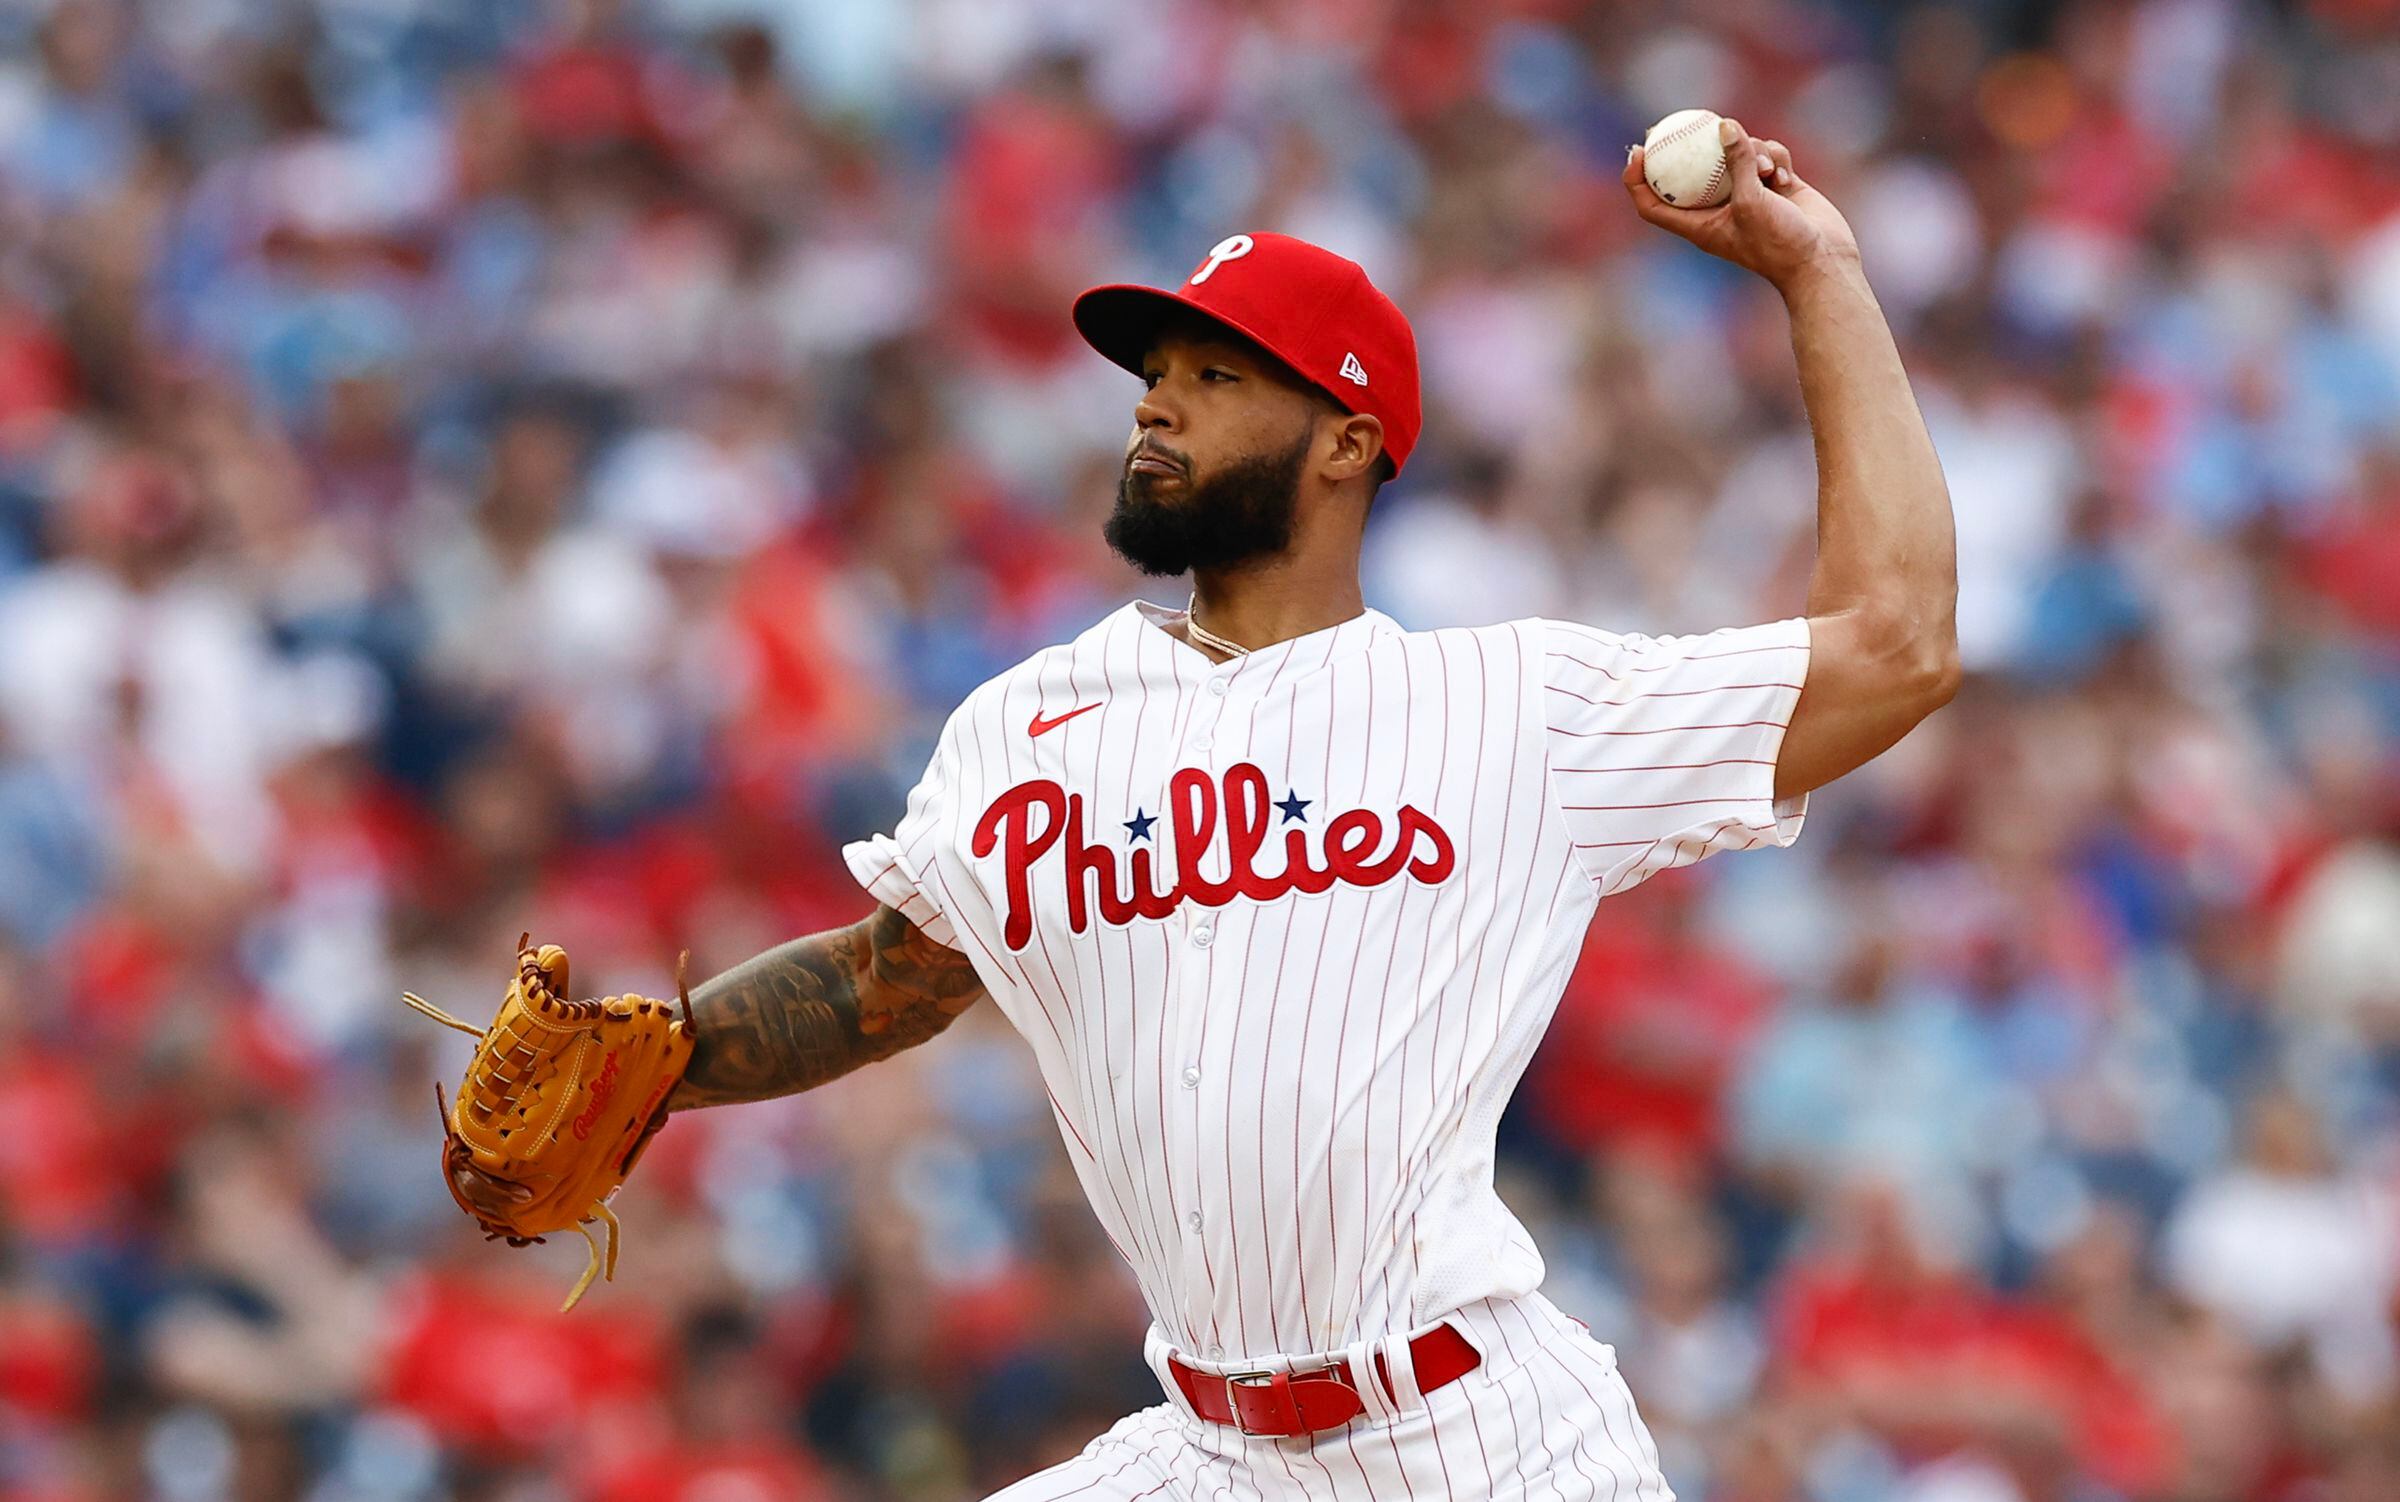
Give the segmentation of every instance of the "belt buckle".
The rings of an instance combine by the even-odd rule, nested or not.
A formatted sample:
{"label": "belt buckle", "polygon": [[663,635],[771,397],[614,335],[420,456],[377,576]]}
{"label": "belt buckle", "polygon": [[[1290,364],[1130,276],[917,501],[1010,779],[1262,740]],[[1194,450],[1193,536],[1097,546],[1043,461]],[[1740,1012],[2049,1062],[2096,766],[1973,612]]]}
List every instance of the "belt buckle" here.
{"label": "belt buckle", "polygon": [[[1282,1437],[1315,1432],[1302,1412],[1293,1385],[1296,1380],[1322,1378],[1356,1395],[1357,1387],[1343,1375],[1340,1361],[1336,1360],[1311,1370],[1277,1372],[1261,1370],[1227,1373],[1222,1378],[1233,1427],[1248,1437]],[[1237,1394],[1243,1388],[1276,1390],[1279,1386],[1290,1412],[1292,1428],[1289,1432],[1250,1429],[1244,1421]]]}
{"label": "belt buckle", "polygon": [[1278,1376],[1288,1375],[1265,1370],[1224,1373],[1221,1378],[1225,1391],[1226,1402],[1233,1427],[1246,1436],[1260,1433],[1248,1428],[1244,1422],[1235,1389],[1245,1386],[1260,1386],[1271,1387]]}

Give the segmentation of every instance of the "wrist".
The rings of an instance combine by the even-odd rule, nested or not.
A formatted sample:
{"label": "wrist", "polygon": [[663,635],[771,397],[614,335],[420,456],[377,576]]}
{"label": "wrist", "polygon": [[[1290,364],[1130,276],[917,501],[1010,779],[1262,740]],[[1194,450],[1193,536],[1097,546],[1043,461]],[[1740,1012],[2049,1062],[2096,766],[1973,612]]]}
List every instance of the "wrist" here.
{"label": "wrist", "polygon": [[1787,302],[1827,292],[1866,293],[1868,289],[1860,255],[1854,246],[1829,246],[1816,252],[1793,267],[1770,279]]}

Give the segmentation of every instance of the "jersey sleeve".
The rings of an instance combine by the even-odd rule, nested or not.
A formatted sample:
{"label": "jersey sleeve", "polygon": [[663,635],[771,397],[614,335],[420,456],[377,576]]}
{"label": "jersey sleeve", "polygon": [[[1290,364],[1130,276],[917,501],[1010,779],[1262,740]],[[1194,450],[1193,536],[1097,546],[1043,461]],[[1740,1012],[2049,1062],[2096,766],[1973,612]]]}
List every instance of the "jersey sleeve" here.
{"label": "jersey sleeve", "polygon": [[951,917],[943,905],[935,868],[940,843],[953,828],[958,764],[956,717],[944,731],[924,774],[910,794],[905,811],[894,831],[845,844],[842,854],[851,873],[874,898],[898,911],[934,942],[955,948],[961,944]]}
{"label": "jersey sleeve", "polygon": [[1809,657],[1808,622],[1799,618],[1693,636],[1648,637],[1543,620],[1542,707],[1548,734],[1550,793],[1570,828],[1577,858],[1604,895],[1628,889],[1661,870],[1690,864],[1719,851],[1788,845],[1800,834],[1807,796],[1776,802],[1773,789],[1777,753],[1803,685]]}

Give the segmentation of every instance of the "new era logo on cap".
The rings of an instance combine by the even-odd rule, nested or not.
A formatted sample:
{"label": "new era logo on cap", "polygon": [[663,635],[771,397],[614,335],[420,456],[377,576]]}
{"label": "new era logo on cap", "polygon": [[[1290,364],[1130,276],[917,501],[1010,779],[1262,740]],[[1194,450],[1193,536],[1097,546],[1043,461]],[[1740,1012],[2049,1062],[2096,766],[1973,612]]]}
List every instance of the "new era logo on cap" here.
{"label": "new era logo on cap", "polygon": [[1138,375],[1162,324],[1179,308],[1198,312],[1264,348],[1348,411],[1377,417],[1383,425],[1385,451],[1396,471],[1405,464],[1421,427],[1417,350],[1408,320],[1355,262],[1291,236],[1261,232],[1232,234],[1216,242],[1176,291],[1130,284],[1095,287],[1077,298],[1072,316],[1081,335],[1106,358]]}

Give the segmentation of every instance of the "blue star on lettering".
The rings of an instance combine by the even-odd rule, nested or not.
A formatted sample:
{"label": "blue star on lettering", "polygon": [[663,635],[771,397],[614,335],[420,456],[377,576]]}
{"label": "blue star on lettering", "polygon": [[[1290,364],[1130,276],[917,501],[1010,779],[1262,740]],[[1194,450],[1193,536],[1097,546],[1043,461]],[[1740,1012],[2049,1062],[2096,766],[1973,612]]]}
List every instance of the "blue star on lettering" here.
{"label": "blue star on lettering", "polygon": [[1152,826],[1156,823],[1156,816],[1147,816],[1141,808],[1137,806],[1136,815],[1132,820],[1125,821],[1124,826],[1129,830],[1129,840],[1140,840],[1150,838]]}
{"label": "blue star on lettering", "polygon": [[1287,790],[1287,799],[1277,801],[1275,805],[1283,814],[1286,823],[1296,820],[1302,822],[1306,821],[1305,809],[1315,800],[1303,800],[1298,798],[1295,790]]}

